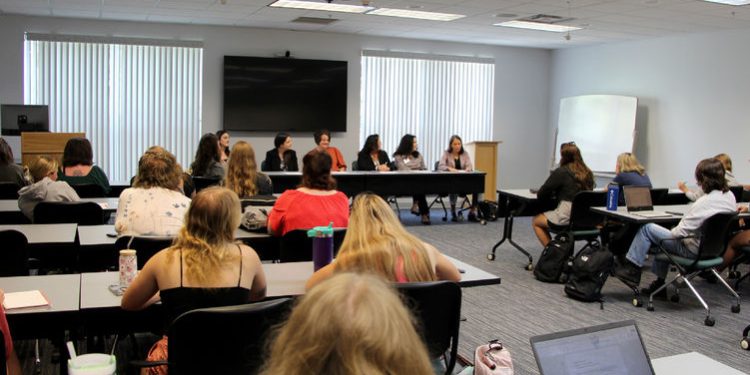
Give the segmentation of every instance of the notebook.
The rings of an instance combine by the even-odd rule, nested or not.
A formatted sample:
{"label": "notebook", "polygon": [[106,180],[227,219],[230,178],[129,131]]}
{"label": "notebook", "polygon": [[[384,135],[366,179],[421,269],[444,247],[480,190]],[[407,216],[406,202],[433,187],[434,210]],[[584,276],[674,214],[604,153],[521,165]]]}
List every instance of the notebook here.
{"label": "notebook", "polygon": [[541,375],[654,375],[650,360],[634,320],[612,323],[533,337],[530,340],[534,355]]}
{"label": "notebook", "polygon": [[4,308],[9,310],[11,309],[31,307],[44,306],[49,305],[49,302],[43,294],[38,290],[33,290],[31,291],[5,293],[5,299],[3,303]]}
{"label": "notebook", "polygon": [[643,217],[667,217],[672,216],[666,212],[658,211],[654,211],[651,199],[651,195],[650,188],[641,186],[623,186],[626,207],[628,212]]}

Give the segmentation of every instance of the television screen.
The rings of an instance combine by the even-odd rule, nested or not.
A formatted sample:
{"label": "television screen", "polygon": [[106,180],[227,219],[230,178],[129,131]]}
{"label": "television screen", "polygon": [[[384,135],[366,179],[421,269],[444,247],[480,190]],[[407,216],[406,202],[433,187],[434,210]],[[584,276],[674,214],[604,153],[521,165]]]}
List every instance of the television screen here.
{"label": "television screen", "polygon": [[324,128],[333,131],[346,132],[347,90],[347,61],[310,60],[287,58],[272,58],[224,56],[224,67],[223,126],[224,130],[247,131],[313,131]]}
{"label": "television screen", "polygon": [[49,111],[47,105],[18,105],[4,104],[0,106],[1,135],[20,135],[21,132],[45,131],[49,131]]}

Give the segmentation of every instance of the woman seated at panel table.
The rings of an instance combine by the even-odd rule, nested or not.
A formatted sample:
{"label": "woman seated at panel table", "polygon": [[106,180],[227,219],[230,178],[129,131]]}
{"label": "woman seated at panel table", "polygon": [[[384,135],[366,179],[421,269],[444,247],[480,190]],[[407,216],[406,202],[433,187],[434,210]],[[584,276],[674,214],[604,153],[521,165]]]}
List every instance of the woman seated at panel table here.
{"label": "woman seated at panel table", "polygon": [[[439,162],[438,167],[438,171],[448,171],[453,172],[464,171],[469,172],[473,171],[473,166],[470,155],[463,149],[462,140],[459,135],[452,135],[449,141],[449,147],[443,154]],[[476,212],[478,201],[478,194],[473,192],[470,211],[468,217],[468,221],[477,221]],[[449,197],[451,208],[452,221],[457,221],[456,206],[458,194],[450,194]]]}
{"label": "woman seated at panel table", "polygon": [[251,197],[257,195],[273,195],[273,189],[272,182],[268,176],[257,171],[257,167],[254,150],[250,144],[244,141],[238,141],[233,148],[229,158],[226,177],[224,181],[224,186],[235,192],[241,199]]}
{"label": "woman seated at panel table", "polygon": [[266,152],[266,156],[261,169],[264,171],[283,171],[294,172],[299,171],[298,159],[296,153],[292,148],[293,144],[291,136],[287,133],[281,132],[276,135],[274,139],[274,148]]}
{"label": "woman seated at panel table", "polygon": [[192,176],[220,180],[224,178],[225,174],[225,169],[221,162],[218,138],[213,133],[207,133],[202,136],[199,142],[194,161],[191,165]]}
{"label": "woman seated at panel table", "polygon": [[119,198],[115,222],[115,229],[119,236],[158,236],[171,237],[176,236],[184,224],[185,215],[192,201],[181,191],[182,180],[182,172],[177,163],[175,156],[161,147],[153,146],[146,151],[139,161],[137,174],[132,187],[124,190]]}
{"label": "woman seated at panel table", "polygon": [[225,130],[220,130],[215,133],[218,139],[220,152],[220,159],[221,163],[226,164],[230,156],[230,146],[229,148],[230,141],[230,137],[229,133]]}
{"label": "woman seated at panel table", "polygon": [[62,169],[58,176],[59,180],[64,181],[71,185],[78,185],[93,184],[100,185],[106,194],[110,192],[110,186],[108,178],[104,171],[93,163],[93,153],[91,144],[89,140],[85,138],[70,138],[65,146],[62,161]]}
{"label": "woman seated at panel table", "polygon": [[553,171],[537,193],[538,199],[548,201],[557,200],[557,207],[553,210],[545,212],[534,217],[532,224],[535,233],[543,247],[547,245],[551,239],[549,232],[549,223],[562,226],[569,224],[573,198],[579,191],[592,190],[594,185],[593,174],[584,162],[579,149],[572,141],[561,145],[561,157],[560,166]]}
{"label": "woman seated at panel table", "polygon": [[[740,186],[732,172],[732,161],[730,157],[725,153],[721,153],[713,157],[720,161],[724,167],[725,173],[725,177],[728,187]],[[704,194],[703,190],[699,186],[699,189],[695,190],[688,188],[685,182],[681,181],[678,183],[678,187],[685,195],[690,201],[695,201],[699,198]]]}
{"label": "woman seated at panel table", "polygon": [[331,136],[330,132],[326,129],[322,129],[314,133],[314,139],[319,148],[327,152],[331,156],[332,160],[332,171],[346,171],[347,166],[342,154],[338,148],[330,146]]}
{"label": "woman seated at panel table", "polygon": [[378,134],[373,134],[368,136],[362,149],[358,154],[357,165],[357,169],[361,171],[391,171],[391,163],[387,153],[381,149],[382,145]]}
{"label": "woman seated at panel table", "polygon": [[[196,195],[187,213],[185,223],[172,246],[157,253],[146,263],[122,298],[121,307],[126,310],[141,310],[160,300],[164,309],[168,325],[181,314],[193,309],[243,304],[263,299],[266,293],[266,280],[259,257],[253,249],[243,244],[234,242],[234,234],[240,223],[240,202],[236,194],[227,189],[219,187],[211,187],[202,190]],[[167,337],[165,336],[149,350],[148,361],[167,360]],[[167,374],[166,366],[148,369],[148,374]]]}
{"label": "woman seated at panel table", "polygon": [[28,166],[31,177],[34,183],[19,190],[18,207],[29,220],[34,221],[33,213],[36,206],[39,202],[75,202],[80,200],[79,196],[69,184],[63,181],[58,181],[58,163],[52,158],[45,156],[40,156],[32,161]]}
{"label": "woman seated at panel table", "polygon": [[282,236],[290,231],[298,229],[308,229],[318,226],[325,226],[332,222],[334,227],[347,227],[349,219],[349,201],[346,195],[336,190],[336,182],[331,175],[331,158],[326,152],[314,149],[303,157],[303,168],[300,188],[287,190],[278,198],[268,216],[268,228],[271,235]]}
{"label": "woman seated at panel table", "polygon": [[[415,135],[407,134],[403,136],[397,149],[394,153],[394,163],[397,170],[402,171],[423,170],[427,169],[422,155],[419,153],[417,140]],[[413,204],[410,212],[416,215],[421,215],[421,222],[426,225],[430,225],[429,208],[424,194],[413,195]]]}
{"label": "woman seated at panel table", "polygon": [[397,293],[391,286],[374,276],[342,273],[324,282],[300,298],[285,324],[279,326],[270,339],[270,355],[261,373],[265,375],[350,374],[433,374],[428,352],[420,336],[414,328],[414,318]]}
{"label": "woman seated at panel table", "polygon": [[14,163],[14,158],[12,150],[5,140],[5,139],[0,138],[0,183],[13,183],[20,188],[27,185],[29,183],[26,179],[24,171],[22,167]]}
{"label": "woman seated at panel table", "polygon": [[349,226],[335,261],[315,272],[307,282],[306,286],[308,290],[335,273],[342,272],[375,273],[390,281],[399,282],[408,282],[442,280],[460,281],[461,277],[456,267],[432,245],[422,241],[404,228],[389,205],[380,197],[371,193],[363,193],[354,198]]}
{"label": "woman seated at panel table", "polygon": [[22,375],[22,372],[19,360],[14,347],[12,338],[8,323],[6,318],[5,311],[2,305],[4,301],[4,291],[0,288],[0,330],[3,334],[5,350],[6,373],[9,375]]}

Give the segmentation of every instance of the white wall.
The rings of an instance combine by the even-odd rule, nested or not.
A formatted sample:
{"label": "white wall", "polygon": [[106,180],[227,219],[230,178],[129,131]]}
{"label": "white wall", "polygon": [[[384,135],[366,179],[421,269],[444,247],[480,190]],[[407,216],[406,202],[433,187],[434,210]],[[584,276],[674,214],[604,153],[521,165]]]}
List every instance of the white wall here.
{"label": "white wall", "polygon": [[[204,42],[204,72],[203,127],[205,131],[215,131],[221,127],[222,59],[224,55],[271,56],[289,50],[298,58],[345,60],[349,61],[349,97],[347,121],[347,132],[333,135],[333,144],[340,148],[346,160],[351,163],[359,147],[359,125],[360,55],[362,49],[375,49],[496,58],[497,64],[495,102],[494,139],[504,141],[500,149],[499,184],[504,187],[522,187],[540,184],[546,176],[547,158],[542,151],[550,141],[547,126],[550,72],[550,52],[546,50],[488,46],[338,34],[227,27],[103,21],[2,15],[0,22],[0,103],[22,103],[23,32],[27,32],[199,40]],[[252,143],[260,155],[272,147],[272,133],[244,134],[233,133],[234,140],[242,138]],[[315,146],[310,134],[293,134],[298,154]],[[388,152],[397,145],[384,145]]]}
{"label": "white wall", "polygon": [[698,160],[723,152],[729,154],[733,160],[735,174],[741,182],[750,183],[750,75],[747,70],[750,59],[750,30],[690,35],[608,45],[554,51],[550,103],[550,129],[556,128],[559,101],[562,97],[589,94],[615,94],[637,96],[639,100],[635,153],[644,164],[655,186],[672,187],[681,180],[694,184],[693,172]]}

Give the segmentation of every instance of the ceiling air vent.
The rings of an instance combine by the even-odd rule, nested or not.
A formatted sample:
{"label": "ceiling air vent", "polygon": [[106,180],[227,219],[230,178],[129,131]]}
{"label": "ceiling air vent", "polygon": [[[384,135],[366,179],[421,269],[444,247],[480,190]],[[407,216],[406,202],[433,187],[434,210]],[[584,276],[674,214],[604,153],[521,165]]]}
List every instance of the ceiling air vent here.
{"label": "ceiling air vent", "polygon": [[303,23],[319,25],[327,25],[332,23],[338,21],[338,19],[332,18],[327,18],[307,17],[299,17],[295,19],[290,22],[297,23]]}
{"label": "ceiling air vent", "polygon": [[517,20],[521,21],[541,23],[548,24],[555,24],[574,20],[574,18],[569,17],[565,18],[558,16],[552,15],[539,14],[519,19]]}

